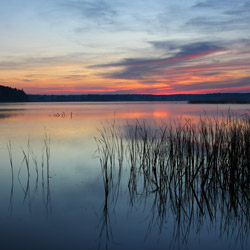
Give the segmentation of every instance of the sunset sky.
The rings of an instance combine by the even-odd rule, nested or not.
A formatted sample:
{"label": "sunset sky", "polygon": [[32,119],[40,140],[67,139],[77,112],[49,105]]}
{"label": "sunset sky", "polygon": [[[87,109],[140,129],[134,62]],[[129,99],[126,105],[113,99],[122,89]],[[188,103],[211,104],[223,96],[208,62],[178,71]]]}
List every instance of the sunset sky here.
{"label": "sunset sky", "polygon": [[250,0],[132,0],[23,0],[5,0],[0,2],[0,85],[19,88],[30,94],[81,94],[98,93],[121,94],[129,93],[144,94],[210,93],[221,92],[250,92]]}

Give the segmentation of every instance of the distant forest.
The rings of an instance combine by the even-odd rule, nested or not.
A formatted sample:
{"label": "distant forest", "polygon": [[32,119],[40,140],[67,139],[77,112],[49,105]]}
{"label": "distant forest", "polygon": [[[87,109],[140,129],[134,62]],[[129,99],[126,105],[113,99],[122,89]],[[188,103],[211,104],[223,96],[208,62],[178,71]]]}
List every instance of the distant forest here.
{"label": "distant forest", "polygon": [[154,95],[132,94],[116,94],[110,95],[112,94],[104,95],[97,94],[83,95],[28,95],[30,101],[35,102],[114,102],[121,101],[128,102],[145,101],[149,102],[152,101],[186,101],[190,103],[234,103],[250,103],[250,93],[216,93],[214,94],[188,94],[166,95]]}
{"label": "distant forest", "polygon": [[0,85],[0,102],[25,102],[29,101],[28,95],[22,90],[17,90],[19,89],[4,86]]}
{"label": "distant forest", "polygon": [[68,95],[30,95],[26,94],[23,90],[19,90],[15,88],[6,87],[0,85],[0,102],[113,102],[122,101],[126,102],[137,101],[185,101],[196,104],[203,103],[211,104],[218,103],[250,103],[250,93],[223,93],[201,94],[188,94],[166,95],[160,95],[126,94],[102,94]]}

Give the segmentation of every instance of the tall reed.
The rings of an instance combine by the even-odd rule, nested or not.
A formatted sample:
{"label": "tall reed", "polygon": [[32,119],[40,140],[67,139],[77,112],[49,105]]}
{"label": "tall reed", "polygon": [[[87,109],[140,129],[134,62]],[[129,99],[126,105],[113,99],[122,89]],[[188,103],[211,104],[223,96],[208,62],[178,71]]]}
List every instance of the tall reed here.
{"label": "tall reed", "polygon": [[11,188],[10,193],[9,210],[12,215],[13,207],[13,202],[14,186],[14,171],[13,164],[12,147],[10,139],[7,145],[7,148],[9,157],[11,172]]}
{"label": "tall reed", "polygon": [[[114,165],[125,158],[129,169],[128,188],[130,196],[130,203],[132,207],[138,199],[151,197],[153,201],[151,211],[152,215],[149,225],[149,231],[156,221],[161,230],[166,222],[169,209],[174,214],[175,220],[174,238],[182,244],[186,242],[192,226],[196,225],[196,232],[200,231],[205,220],[220,224],[222,234],[233,235],[237,238],[245,239],[250,229],[249,214],[250,201],[250,119],[248,115],[241,116],[230,113],[221,117],[215,117],[201,116],[199,122],[194,123],[189,118],[170,123],[152,124],[145,121],[135,121],[126,125],[123,129],[117,128],[115,123],[100,130],[100,138],[96,139],[105,183],[111,182],[115,184]],[[117,142],[122,139],[122,148]]]}
{"label": "tall reed", "polygon": [[[95,138],[97,145],[97,156],[100,162],[102,173],[104,188],[104,192],[105,198],[101,216],[99,224],[100,229],[99,238],[99,249],[101,246],[101,242],[104,237],[106,250],[108,246],[109,241],[113,236],[111,225],[110,212],[110,203],[115,204],[118,198],[120,191],[120,184],[122,172],[123,158],[124,153],[123,138],[119,136],[121,131],[121,127],[117,126],[115,120],[110,123],[103,124],[103,128],[99,130],[100,137]],[[116,171],[116,162],[118,167],[118,171]],[[117,133],[119,130],[119,134]]]}
{"label": "tall reed", "polygon": [[[45,204],[45,209],[47,214],[51,213],[52,209],[51,203],[50,184],[50,150],[51,152],[50,146],[51,140],[49,136],[45,133],[43,141],[44,145],[42,151],[42,160],[41,164],[39,164],[37,157],[32,147],[29,139],[28,138],[27,148],[21,147],[22,156],[23,156],[21,164],[17,175],[18,181],[24,193],[23,203],[28,200],[28,204],[30,213],[31,213],[32,203],[36,196],[38,191],[39,185],[39,172],[41,172],[42,194],[43,199]],[[10,139],[7,146],[11,170],[11,189],[9,207],[9,209],[12,213],[13,207],[14,182],[14,171],[13,164],[12,145]],[[44,166],[46,165],[47,174],[44,177]],[[27,174],[27,178],[25,178],[25,175],[21,175],[21,172],[26,171],[24,174]],[[33,185],[33,191],[31,192],[32,183]],[[39,170],[39,165],[41,165],[41,170]],[[32,165],[35,165],[33,170]],[[24,165],[25,170],[23,168]]]}

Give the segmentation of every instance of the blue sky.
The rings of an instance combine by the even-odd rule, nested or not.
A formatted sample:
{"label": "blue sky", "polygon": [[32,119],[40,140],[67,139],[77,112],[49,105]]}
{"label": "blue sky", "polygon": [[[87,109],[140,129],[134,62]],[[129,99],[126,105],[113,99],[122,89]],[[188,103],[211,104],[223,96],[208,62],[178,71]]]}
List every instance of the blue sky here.
{"label": "blue sky", "polygon": [[158,0],[130,1],[116,0],[93,1],[45,0],[9,0],[0,2],[0,84],[24,89],[28,93],[80,94],[85,93],[138,93],[161,94],[186,93],[237,92],[250,92],[250,0],[244,0],[176,1],[168,0],[164,1]]}

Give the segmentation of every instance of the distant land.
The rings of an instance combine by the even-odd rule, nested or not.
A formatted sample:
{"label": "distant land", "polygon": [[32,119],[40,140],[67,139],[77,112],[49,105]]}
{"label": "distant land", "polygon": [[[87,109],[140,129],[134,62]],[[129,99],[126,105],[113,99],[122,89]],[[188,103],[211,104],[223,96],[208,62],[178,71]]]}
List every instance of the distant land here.
{"label": "distant land", "polygon": [[201,99],[203,100],[191,100],[187,102],[190,104],[250,104],[250,100],[244,99],[231,98],[229,99],[223,99],[219,100],[213,99],[207,100]]}
{"label": "distant land", "polygon": [[34,102],[113,102],[122,101],[126,102],[137,101],[184,101],[195,104],[204,103],[250,103],[250,93],[215,93],[213,94],[187,94],[165,95],[159,95],[127,94],[102,95],[99,94],[83,95],[28,95],[29,101]]}
{"label": "distant land", "polygon": [[115,102],[122,101],[126,102],[137,101],[186,101],[190,103],[196,104],[205,103],[209,104],[222,103],[234,103],[238,104],[246,103],[250,103],[250,93],[222,93],[200,94],[186,94],[164,95],[124,94],[102,94],[68,95],[32,95],[26,94],[23,90],[19,90],[15,88],[12,88],[0,85],[0,102]]}
{"label": "distant land", "polygon": [[29,98],[27,94],[22,90],[21,90],[14,88],[4,86],[0,85],[0,102],[25,102],[29,101]]}

